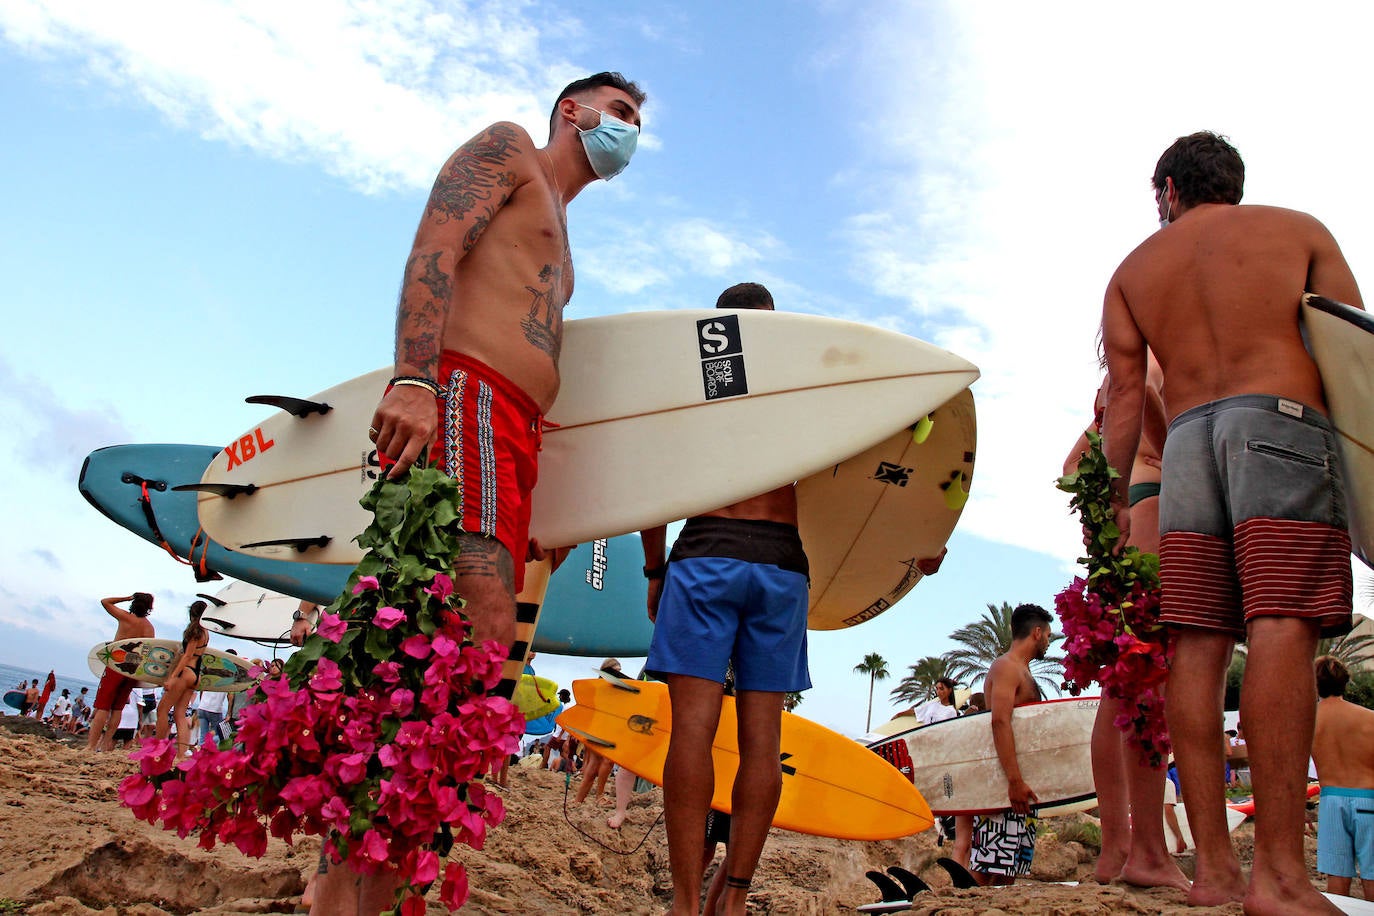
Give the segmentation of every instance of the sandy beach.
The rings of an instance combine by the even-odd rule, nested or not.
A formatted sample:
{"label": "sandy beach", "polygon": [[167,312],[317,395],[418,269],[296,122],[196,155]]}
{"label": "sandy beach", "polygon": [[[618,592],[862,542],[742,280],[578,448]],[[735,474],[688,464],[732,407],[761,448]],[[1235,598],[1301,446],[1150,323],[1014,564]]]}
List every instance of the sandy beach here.
{"label": "sandy beach", "polygon": [[[47,727],[5,716],[0,727],[0,913],[121,915],[291,913],[316,862],[319,845],[313,839],[291,848],[273,839],[263,859],[248,859],[231,847],[209,851],[134,819],[116,800],[116,786],[133,767],[122,754],[91,755],[71,739],[56,739]],[[590,802],[574,809],[562,775],[513,766],[506,791],[507,820],[490,834],[485,850],[457,851],[469,869],[472,892],[463,914],[567,913],[661,914],[671,888],[658,789],[636,795],[619,832],[605,826],[607,808]],[[750,899],[750,912],[773,914],[833,914],[879,899],[863,872],[899,864],[921,875],[933,890],[917,898],[914,914],[970,914],[1241,913],[1240,906],[1190,909],[1179,891],[1096,885],[1091,878],[1095,849],[1057,838],[1075,818],[1045,820],[1032,878],[1011,888],[956,891],[934,861],[940,854],[933,831],[893,842],[840,841],[775,830],[764,853]],[[1243,863],[1248,865],[1254,829],[1246,822],[1233,837]],[[1306,839],[1310,866],[1315,862],[1315,839]],[[428,913],[442,915],[435,890]]]}

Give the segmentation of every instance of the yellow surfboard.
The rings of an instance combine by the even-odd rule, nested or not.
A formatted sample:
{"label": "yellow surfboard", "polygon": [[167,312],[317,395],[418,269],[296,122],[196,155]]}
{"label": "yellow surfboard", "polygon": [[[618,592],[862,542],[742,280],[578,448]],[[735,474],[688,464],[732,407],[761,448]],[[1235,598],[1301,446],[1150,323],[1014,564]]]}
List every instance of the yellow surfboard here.
{"label": "yellow surfboard", "polygon": [[[934,821],[928,805],[912,784],[891,765],[861,744],[806,719],[783,712],[781,735],[782,794],[772,825],[802,833],[846,839],[879,840],[908,836],[929,828]],[[576,705],[564,711],[556,720],[567,730],[588,742],[598,753],[661,786],[672,721],[667,685],[661,683],[596,679],[575,680],[572,685]],[[711,807],[728,813],[731,809],[731,787],[739,764],[735,699],[726,696],[712,750],[716,788]]]}

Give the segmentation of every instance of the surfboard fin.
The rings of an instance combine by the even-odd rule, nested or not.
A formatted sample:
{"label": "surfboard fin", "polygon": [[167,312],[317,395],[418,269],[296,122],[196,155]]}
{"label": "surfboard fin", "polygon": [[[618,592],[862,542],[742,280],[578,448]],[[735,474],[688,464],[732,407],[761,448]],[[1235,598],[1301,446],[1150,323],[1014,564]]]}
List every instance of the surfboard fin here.
{"label": "surfboard fin", "polygon": [[877,886],[882,896],[882,902],[888,903],[909,901],[911,898],[896,881],[887,875],[876,870],[870,870],[865,873],[867,878]]}
{"label": "surfboard fin", "polygon": [[303,553],[311,548],[323,548],[332,541],[332,537],[325,535],[321,535],[313,538],[289,538],[261,541],[240,545],[243,549],[273,546],[286,546],[294,548],[298,552]]}
{"label": "surfboard fin", "polygon": [[929,886],[918,876],[912,872],[900,866],[890,866],[886,872],[899,882],[909,899],[914,899],[917,894],[930,890]]}
{"label": "surfboard fin", "polygon": [[255,484],[205,483],[195,483],[179,485],[172,488],[174,492],[181,492],[190,491],[211,493],[225,498],[232,499],[239,495],[251,495],[259,489]]}
{"label": "surfboard fin", "polygon": [[304,418],[313,413],[326,414],[334,408],[328,403],[318,402],[288,396],[274,395],[260,395],[247,397],[244,402],[254,404],[263,404],[276,407],[298,418]]}
{"label": "surfboard fin", "polygon": [[216,618],[202,616],[201,620],[215,624],[226,630],[231,630],[236,626],[231,622]]}
{"label": "surfboard fin", "polygon": [[962,471],[955,471],[950,474],[950,479],[939,486],[945,493],[945,504],[951,511],[960,511],[968,501],[969,492],[964,485],[968,479]]}
{"label": "surfboard fin", "polygon": [[227,602],[214,596],[202,593],[197,593],[197,597],[203,599],[217,607],[223,607],[227,605]]}
{"label": "surfboard fin", "polygon": [[574,727],[563,725],[564,729],[580,738],[587,743],[602,748],[612,749],[617,746],[614,742],[595,736]]}
{"label": "surfboard fin", "polygon": [[956,889],[967,889],[981,886],[970,872],[954,860],[947,857],[937,858],[936,863],[948,873]]}
{"label": "surfboard fin", "polygon": [[617,676],[603,669],[596,669],[596,673],[603,679],[616,688],[637,694],[642,690],[631,681]]}

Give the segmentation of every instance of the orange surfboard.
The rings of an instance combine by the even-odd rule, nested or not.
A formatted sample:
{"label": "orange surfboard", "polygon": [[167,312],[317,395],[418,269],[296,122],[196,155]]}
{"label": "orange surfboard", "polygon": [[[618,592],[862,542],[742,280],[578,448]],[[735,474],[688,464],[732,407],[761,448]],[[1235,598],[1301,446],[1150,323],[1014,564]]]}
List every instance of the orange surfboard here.
{"label": "orange surfboard", "polygon": [[[846,839],[877,840],[905,837],[927,829],[934,822],[929,806],[906,777],[861,744],[806,719],[783,712],[781,735],[782,794],[772,825],[802,833]],[[672,725],[668,687],[662,683],[595,678],[572,682],[576,705],[564,711],[557,720],[566,730],[588,742],[598,753],[660,786]],[[712,750],[715,778],[714,809],[731,812],[731,788],[739,763],[735,699],[726,696]]]}

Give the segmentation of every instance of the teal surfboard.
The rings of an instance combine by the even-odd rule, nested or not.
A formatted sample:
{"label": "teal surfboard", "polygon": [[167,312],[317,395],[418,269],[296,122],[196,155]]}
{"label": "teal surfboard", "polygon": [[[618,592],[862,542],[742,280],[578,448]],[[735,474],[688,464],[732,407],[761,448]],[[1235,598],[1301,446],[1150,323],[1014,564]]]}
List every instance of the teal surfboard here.
{"label": "teal surfboard", "polygon": [[[225,577],[243,580],[286,595],[328,605],[341,592],[352,569],[341,565],[266,559],[231,550],[203,535],[196,515],[196,492],[174,490],[177,485],[198,482],[219,447],[194,445],[150,444],[113,446],[93,451],[84,462],[78,486],[85,499],[114,523],[155,544],[166,543],[178,556],[192,559],[192,570],[204,569]],[[535,652],[586,657],[647,655],[652,629],[645,612],[647,588],[642,575],[643,557],[638,535],[625,535],[578,545],[552,577],[532,647]]]}

